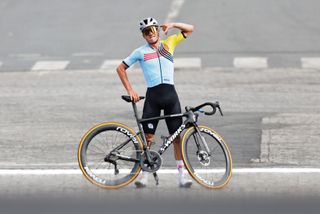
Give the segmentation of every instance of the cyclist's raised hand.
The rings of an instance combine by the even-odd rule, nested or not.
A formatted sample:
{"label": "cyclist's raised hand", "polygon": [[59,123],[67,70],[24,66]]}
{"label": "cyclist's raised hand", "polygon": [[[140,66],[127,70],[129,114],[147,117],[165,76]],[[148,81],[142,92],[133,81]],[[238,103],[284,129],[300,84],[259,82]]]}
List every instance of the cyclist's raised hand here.
{"label": "cyclist's raised hand", "polygon": [[173,23],[165,23],[160,26],[164,32],[165,34],[166,36],[169,30],[170,29],[174,27]]}
{"label": "cyclist's raised hand", "polygon": [[133,100],[134,103],[138,102],[140,99],[139,94],[138,96],[138,92],[137,94],[133,89],[129,90],[128,91],[128,95],[130,96],[131,100]]}

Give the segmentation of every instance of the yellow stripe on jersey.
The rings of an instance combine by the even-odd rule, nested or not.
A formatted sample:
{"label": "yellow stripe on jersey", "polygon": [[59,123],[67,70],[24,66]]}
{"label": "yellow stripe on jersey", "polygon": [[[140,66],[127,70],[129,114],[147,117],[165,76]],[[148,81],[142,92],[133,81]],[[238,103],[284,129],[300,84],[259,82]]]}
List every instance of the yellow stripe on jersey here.
{"label": "yellow stripe on jersey", "polygon": [[173,55],[175,48],[181,41],[185,39],[185,38],[182,33],[177,33],[179,34],[175,34],[170,36],[165,40],[161,41],[169,50],[166,51],[168,51]]}

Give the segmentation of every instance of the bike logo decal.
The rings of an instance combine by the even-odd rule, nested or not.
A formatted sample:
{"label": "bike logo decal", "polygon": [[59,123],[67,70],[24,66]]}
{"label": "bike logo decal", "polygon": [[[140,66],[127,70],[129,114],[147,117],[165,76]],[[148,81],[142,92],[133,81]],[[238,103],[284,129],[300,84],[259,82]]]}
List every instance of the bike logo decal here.
{"label": "bike logo decal", "polygon": [[181,125],[175,133],[166,141],[160,149],[161,153],[163,153],[171,144],[174,139],[184,130],[185,126],[186,125]]}
{"label": "bike logo decal", "polygon": [[154,129],[154,127],[152,123],[148,123],[148,128],[150,129]]}
{"label": "bike logo decal", "polygon": [[201,131],[205,131],[204,132],[209,134],[215,137],[218,141],[222,142],[223,141],[221,137],[215,133],[210,130],[209,130],[205,128],[200,128]]}
{"label": "bike logo decal", "polygon": [[203,178],[196,172],[194,172],[194,175],[200,180],[205,183],[209,185],[214,186],[214,182],[213,181],[209,181]]}
{"label": "bike logo decal", "polygon": [[133,143],[138,143],[136,138],[133,136],[135,135],[133,135],[126,129],[122,127],[118,127],[115,129],[125,134],[130,138],[132,139]]}
{"label": "bike logo decal", "polygon": [[97,182],[100,183],[106,184],[107,183],[106,180],[98,177],[93,173],[91,171],[88,167],[84,167],[85,170],[90,177]]}

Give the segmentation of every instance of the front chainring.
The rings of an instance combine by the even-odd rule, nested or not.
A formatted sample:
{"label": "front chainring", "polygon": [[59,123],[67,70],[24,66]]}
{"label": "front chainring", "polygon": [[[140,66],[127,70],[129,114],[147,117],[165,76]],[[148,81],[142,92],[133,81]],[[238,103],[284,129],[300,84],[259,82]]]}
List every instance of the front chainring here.
{"label": "front chainring", "polygon": [[140,165],[143,171],[151,172],[151,173],[155,172],[160,169],[160,168],[162,164],[162,159],[159,153],[155,151],[151,150],[150,151],[150,157],[153,162],[153,164],[150,164],[147,160],[145,154],[141,157],[140,161]]}

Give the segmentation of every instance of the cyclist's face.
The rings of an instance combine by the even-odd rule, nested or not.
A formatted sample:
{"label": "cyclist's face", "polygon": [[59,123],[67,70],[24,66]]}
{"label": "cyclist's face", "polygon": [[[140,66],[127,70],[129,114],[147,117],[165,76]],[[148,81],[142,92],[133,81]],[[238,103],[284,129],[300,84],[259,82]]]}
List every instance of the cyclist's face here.
{"label": "cyclist's face", "polygon": [[153,44],[157,42],[159,38],[159,32],[158,27],[152,26],[148,28],[146,28],[143,32],[143,37],[145,38],[148,43]]}

